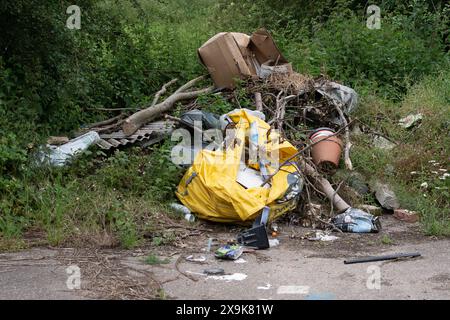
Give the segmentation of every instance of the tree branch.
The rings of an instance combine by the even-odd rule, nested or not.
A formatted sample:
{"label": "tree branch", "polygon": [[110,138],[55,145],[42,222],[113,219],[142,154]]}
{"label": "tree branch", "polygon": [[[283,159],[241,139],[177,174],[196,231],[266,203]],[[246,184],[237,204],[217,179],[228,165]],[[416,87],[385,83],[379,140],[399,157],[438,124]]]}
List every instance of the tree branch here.
{"label": "tree branch", "polygon": [[139,111],[130,116],[125,120],[123,124],[122,129],[125,135],[130,135],[137,131],[141,126],[168,111],[173,107],[175,103],[181,100],[189,99],[194,98],[202,94],[212,92],[215,88],[212,86],[204,89],[193,91],[187,92],[183,92],[196,84],[200,80],[204,79],[204,76],[201,76],[194,79],[185,84],[178,89],[171,95],[165,100],[155,105]]}
{"label": "tree branch", "polygon": [[155,106],[159,99],[161,95],[165,93],[167,91],[167,87],[168,87],[177,81],[179,80],[175,78],[163,85],[161,89],[156,93],[152,103],[150,106],[151,107]]}
{"label": "tree branch", "polygon": [[350,157],[350,149],[352,145],[350,140],[350,136],[349,132],[348,123],[340,107],[336,105],[336,109],[338,112],[341,119],[344,124],[345,130],[345,141],[344,158],[344,162],[348,170],[353,170],[353,166]]}

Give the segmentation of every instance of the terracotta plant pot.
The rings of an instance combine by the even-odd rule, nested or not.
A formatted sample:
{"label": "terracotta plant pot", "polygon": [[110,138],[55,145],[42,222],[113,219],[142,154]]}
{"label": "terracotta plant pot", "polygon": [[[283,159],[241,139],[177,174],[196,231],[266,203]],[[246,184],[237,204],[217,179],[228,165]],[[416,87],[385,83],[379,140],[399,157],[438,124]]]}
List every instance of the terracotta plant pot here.
{"label": "terracotta plant pot", "polygon": [[343,147],[342,140],[336,136],[331,136],[336,132],[329,128],[318,128],[311,133],[310,138],[311,143],[316,143],[311,149],[311,153],[313,161],[318,167],[321,171],[332,172],[338,167]]}

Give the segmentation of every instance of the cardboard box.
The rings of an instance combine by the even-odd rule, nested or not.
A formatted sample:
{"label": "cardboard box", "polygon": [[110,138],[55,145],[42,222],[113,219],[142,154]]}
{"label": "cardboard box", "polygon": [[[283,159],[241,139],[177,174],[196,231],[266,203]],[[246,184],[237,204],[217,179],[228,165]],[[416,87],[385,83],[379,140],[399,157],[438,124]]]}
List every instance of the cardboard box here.
{"label": "cardboard box", "polygon": [[217,88],[233,88],[235,85],[235,79],[255,76],[259,76],[261,64],[271,61],[277,64],[288,63],[282,55],[273,40],[270,34],[264,29],[260,29],[250,36],[242,33],[224,32],[217,34],[206,42],[197,50],[202,64],[206,66]]}
{"label": "cardboard box", "polygon": [[284,58],[282,54],[276,45],[272,37],[269,32],[265,29],[259,29],[251,35],[250,40],[249,48],[251,52],[253,52],[259,64],[260,65],[269,61],[276,63],[277,65],[287,63],[289,62]]}

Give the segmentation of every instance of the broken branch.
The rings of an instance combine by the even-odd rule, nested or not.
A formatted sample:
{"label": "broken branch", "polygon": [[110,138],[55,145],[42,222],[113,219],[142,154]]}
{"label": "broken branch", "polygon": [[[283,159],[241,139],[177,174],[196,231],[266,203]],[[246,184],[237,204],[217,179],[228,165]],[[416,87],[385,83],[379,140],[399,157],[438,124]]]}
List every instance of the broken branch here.
{"label": "broken branch", "polygon": [[353,170],[353,166],[350,157],[350,149],[352,145],[350,141],[350,136],[348,127],[348,123],[340,107],[336,105],[336,109],[338,112],[341,119],[344,124],[345,130],[345,141],[344,158],[344,162],[348,170]]}
{"label": "broken branch", "polygon": [[168,87],[177,81],[179,80],[176,78],[175,78],[163,85],[161,89],[156,93],[152,103],[150,106],[151,107],[155,106],[159,99],[161,95],[165,93],[167,91],[167,87]]}
{"label": "broken branch", "polygon": [[336,192],[333,188],[329,181],[321,176],[316,170],[303,159],[301,161],[301,166],[305,169],[305,173],[313,178],[317,183],[333,205],[339,212],[343,212],[350,207]]}
{"label": "broken branch", "polygon": [[136,132],[141,126],[168,111],[173,107],[175,103],[181,100],[189,99],[194,98],[202,94],[209,93],[213,91],[214,87],[210,87],[202,89],[196,91],[184,92],[186,90],[190,88],[199,81],[205,77],[203,76],[197,78],[190,81],[178,89],[164,101],[153,106],[142,110],[128,117],[124,122],[122,128],[123,132],[128,136]]}
{"label": "broken branch", "polygon": [[255,95],[255,101],[256,109],[257,111],[261,111],[262,113],[263,109],[262,96],[260,92],[256,92]]}

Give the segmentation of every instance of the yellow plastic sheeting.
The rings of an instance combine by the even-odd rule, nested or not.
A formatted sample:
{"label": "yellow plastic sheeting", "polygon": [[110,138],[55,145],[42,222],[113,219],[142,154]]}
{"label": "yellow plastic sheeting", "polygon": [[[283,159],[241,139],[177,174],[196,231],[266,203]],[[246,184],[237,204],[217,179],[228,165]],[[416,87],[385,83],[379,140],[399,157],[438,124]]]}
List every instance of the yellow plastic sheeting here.
{"label": "yellow plastic sheeting", "polygon": [[[286,141],[279,144],[266,139],[270,127],[266,122],[248,113],[244,108],[228,115],[236,125],[234,131],[235,136],[225,150],[214,151],[208,150],[201,150],[194,160],[193,164],[187,171],[178,186],[176,194],[182,203],[201,218],[214,221],[234,223],[251,222],[257,217],[263,207],[267,206],[271,208],[269,217],[270,221],[280,216],[287,211],[294,208],[298,198],[295,192],[298,188],[298,168],[293,164],[287,165],[272,177],[270,183],[263,187],[258,186],[247,189],[236,181],[241,164],[242,154],[247,143],[246,138],[249,132],[251,123],[256,121],[258,125],[258,144],[259,148],[267,151],[268,157],[273,163],[273,158],[270,158],[271,152],[277,152],[280,157],[275,167],[265,166],[269,173],[273,174],[278,165],[297,152],[296,148]],[[259,168],[259,164],[251,167]]]}

